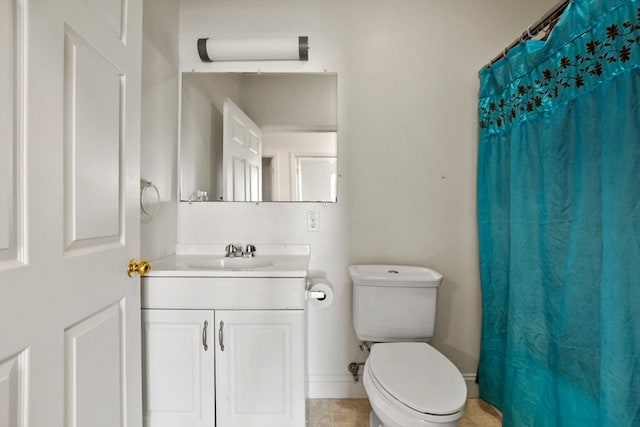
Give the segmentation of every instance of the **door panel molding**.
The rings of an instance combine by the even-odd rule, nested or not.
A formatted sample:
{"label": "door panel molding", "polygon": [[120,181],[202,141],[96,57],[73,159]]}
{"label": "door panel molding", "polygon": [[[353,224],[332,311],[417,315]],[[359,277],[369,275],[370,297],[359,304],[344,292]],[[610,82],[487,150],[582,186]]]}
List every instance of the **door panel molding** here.
{"label": "door panel molding", "polygon": [[0,426],[15,427],[27,427],[28,401],[29,396],[28,391],[28,348],[17,355],[0,362]]}
{"label": "door panel molding", "polygon": [[[65,330],[65,427],[91,426],[96,427],[126,427],[126,395],[125,391],[126,377],[126,348],[125,339],[126,335],[124,318],[125,304],[124,299],[96,313]],[[101,402],[98,408],[91,402]]]}
{"label": "door panel molding", "polygon": [[24,2],[17,0],[8,0],[0,4],[0,50],[8,53],[0,65],[0,98],[9,108],[3,109],[0,118],[0,186],[0,271],[21,266],[27,262],[25,203],[25,168],[24,163],[25,139],[24,135],[25,123],[24,105],[25,87],[25,23]]}
{"label": "door panel molding", "polygon": [[109,247],[115,244],[123,244],[123,205],[123,140],[124,136],[123,123],[125,92],[125,76],[118,68],[72,29],[68,25],[65,29],[64,91],[64,178],[65,218],[65,255],[79,249],[99,250],[105,246]]}
{"label": "door panel molding", "polygon": [[126,46],[127,10],[127,0],[84,0],[97,14],[99,18],[109,30],[112,34],[116,36],[124,46]]}

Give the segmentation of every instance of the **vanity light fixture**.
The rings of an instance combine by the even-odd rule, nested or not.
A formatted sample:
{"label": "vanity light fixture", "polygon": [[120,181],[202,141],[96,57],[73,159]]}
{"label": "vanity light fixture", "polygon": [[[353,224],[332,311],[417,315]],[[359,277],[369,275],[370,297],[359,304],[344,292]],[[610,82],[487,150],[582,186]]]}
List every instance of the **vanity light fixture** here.
{"label": "vanity light fixture", "polygon": [[260,61],[291,60],[308,61],[309,39],[306,35],[297,37],[253,39],[244,38],[230,39],[199,38],[197,42],[197,47],[200,58],[203,62],[226,61]]}

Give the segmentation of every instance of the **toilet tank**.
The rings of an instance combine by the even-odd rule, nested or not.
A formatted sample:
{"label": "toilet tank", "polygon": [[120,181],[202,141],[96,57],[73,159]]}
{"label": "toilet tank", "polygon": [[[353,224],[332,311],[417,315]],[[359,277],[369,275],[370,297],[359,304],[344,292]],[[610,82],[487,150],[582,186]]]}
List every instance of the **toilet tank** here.
{"label": "toilet tank", "polygon": [[441,274],[434,270],[422,267],[394,265],[353,265],[348,268],[353,282],[353,324],[357,337],[363,341],[381,342],[398,341],[429,341],[433,335],[435,325],[437,293],[443,278]]}

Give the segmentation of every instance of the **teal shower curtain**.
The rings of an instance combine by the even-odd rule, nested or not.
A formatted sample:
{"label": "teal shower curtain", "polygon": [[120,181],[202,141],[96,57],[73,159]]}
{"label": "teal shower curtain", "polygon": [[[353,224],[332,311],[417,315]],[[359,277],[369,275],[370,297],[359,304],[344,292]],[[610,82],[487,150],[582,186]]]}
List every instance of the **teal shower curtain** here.
{"label": "teal shower curtain", "polygon": [[511,50],[508,57],[481,71],[479,111],[478,205],[483,315],[479,376],[480,396],[503,411],[505,427],[639,427],[640,419],[640,0],[573,0],[546,41],[529,41]]}

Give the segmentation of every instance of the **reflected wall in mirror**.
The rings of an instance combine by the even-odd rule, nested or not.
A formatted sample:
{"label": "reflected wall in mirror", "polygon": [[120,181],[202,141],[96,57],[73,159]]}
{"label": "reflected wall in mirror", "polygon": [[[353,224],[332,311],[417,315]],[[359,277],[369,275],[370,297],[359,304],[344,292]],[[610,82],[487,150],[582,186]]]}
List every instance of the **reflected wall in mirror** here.
{"label": "reflected wall in mirror", "polygon": [[337,202],[337,75],[332,73],[190,73],[182,74],[181,128],[180,135],[180,188],[182,201],[304,201]]}

